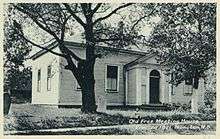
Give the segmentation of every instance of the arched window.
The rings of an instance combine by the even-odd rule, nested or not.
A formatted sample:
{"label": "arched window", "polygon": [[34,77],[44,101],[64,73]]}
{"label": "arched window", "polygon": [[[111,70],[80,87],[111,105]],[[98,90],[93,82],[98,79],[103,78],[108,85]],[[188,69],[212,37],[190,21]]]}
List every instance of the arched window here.
{"label": "arched window", "polygon": [[150,77],[160,78],[160,73],[156,70],[152,70],[150,73]]}

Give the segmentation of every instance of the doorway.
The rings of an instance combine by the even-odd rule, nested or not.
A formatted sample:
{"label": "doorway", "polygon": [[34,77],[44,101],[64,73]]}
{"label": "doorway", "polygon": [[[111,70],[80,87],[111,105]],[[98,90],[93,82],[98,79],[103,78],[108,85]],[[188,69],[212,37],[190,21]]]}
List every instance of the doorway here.
{"label": "doorway", "polygon": [[160,73],[156,70],[152,70],[150,73],[150,104],[158,104],[160,103],[159,99],[160,87]]}

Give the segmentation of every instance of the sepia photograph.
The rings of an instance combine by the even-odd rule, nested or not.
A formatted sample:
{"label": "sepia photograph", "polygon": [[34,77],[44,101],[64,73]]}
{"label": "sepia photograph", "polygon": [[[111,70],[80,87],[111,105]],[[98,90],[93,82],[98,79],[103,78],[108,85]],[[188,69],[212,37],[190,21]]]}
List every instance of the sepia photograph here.
{"label": "sepia photograph", "polygon": [[112,3],[3,3],[3,108],[4,112],[3,119],[3,136],[26,135],[157,135],[216,135],[216,104],[216,53],[217,3]]}

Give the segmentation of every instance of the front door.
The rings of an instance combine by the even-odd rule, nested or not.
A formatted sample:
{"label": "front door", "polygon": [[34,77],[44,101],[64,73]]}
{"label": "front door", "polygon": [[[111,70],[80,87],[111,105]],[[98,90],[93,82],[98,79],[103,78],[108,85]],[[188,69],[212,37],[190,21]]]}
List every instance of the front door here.
{"label": "front door", "polygon": [[154,70],[150,72],[150,103],[153,104],[157,104],[159,103],[159,99],[160,83],[160,75],[158,71],[156,70]]}

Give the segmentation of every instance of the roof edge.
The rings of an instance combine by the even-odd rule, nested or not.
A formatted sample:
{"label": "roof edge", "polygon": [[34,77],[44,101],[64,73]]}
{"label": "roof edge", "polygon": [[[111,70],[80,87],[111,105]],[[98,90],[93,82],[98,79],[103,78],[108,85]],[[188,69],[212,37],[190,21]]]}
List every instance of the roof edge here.
{"label": "roof edge", "polygon": [[[142,56],[144,56],[148,54],[147,52],[144,52],[132,50],[117,48],[108,47],[97,45],[99,46],[95,46],[98,48],[102,48],[106,50],[112,51],[116,51],[122,53],[134,54]],[[81,43],[69,41],[64,41],[64,44],[68,46],[67,47],[71,49],[72,48],[83,48],[81,49],[86,48],[82,46],[86,44],[85,43]],[[47,53],[47,51],[42,49],[41,50],[32,55],[30,58],[34,60],[46,53]],[[51,50],[57,47],[58,46],[56,42],[53,42],[46,47],[44,47]]]}

